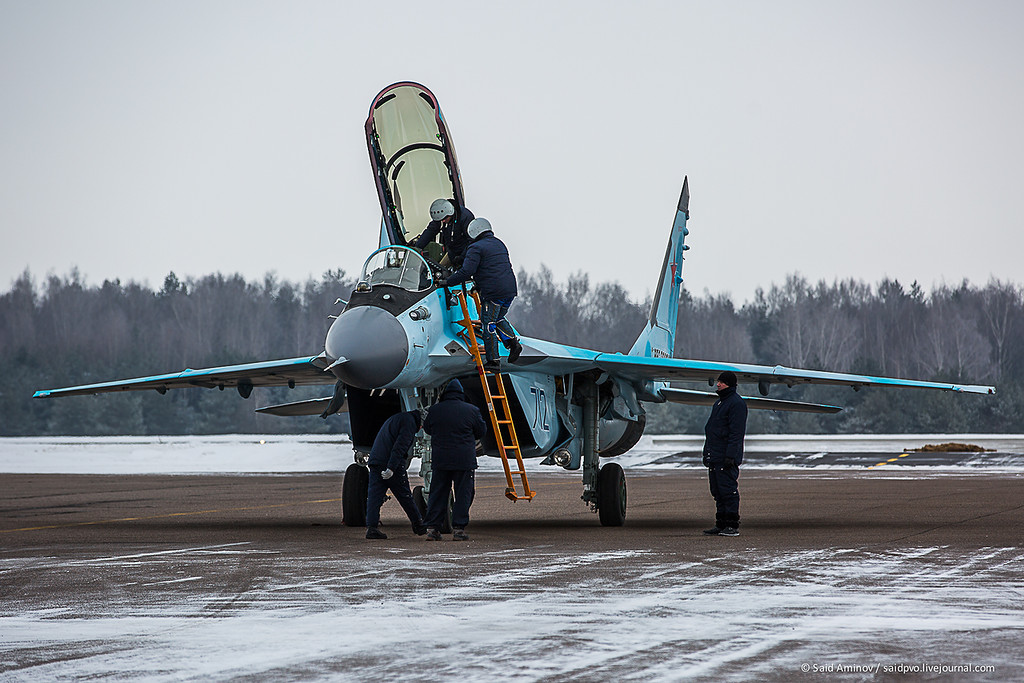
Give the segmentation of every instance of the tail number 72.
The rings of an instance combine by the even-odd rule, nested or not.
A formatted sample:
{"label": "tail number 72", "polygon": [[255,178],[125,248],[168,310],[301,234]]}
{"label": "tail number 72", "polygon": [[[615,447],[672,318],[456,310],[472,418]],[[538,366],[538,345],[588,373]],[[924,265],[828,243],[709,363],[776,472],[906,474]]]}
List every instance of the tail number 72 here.
{"label": "tail number 72", "polygon": [[532,428],[536,428],[539,422],[543,431],[549,431],[548,414],[548,410],[544,388],[530,387],[530,393],[534,396],[535,412]]}

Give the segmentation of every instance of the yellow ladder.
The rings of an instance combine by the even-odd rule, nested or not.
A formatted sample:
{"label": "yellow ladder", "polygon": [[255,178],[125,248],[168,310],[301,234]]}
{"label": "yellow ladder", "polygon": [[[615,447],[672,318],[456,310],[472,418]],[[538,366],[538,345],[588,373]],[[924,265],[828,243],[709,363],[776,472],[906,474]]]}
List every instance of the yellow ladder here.
{"label": "yellow ladder", "polygon": [[[477,334],[481,322],[472,320],[466,298],[466,293],[464,289],[455,293],[459,300],[463,316],[463,320],[457,321],[463,328],[460,334],[466,342],[475,361],[483,390],[506,478],[505,496],[512,500],[532,500],[537,493],[530,489],[520,448],[511,413],[502,375],[498,373],[487,373],[484,369],[484,362]],[[521,477],[523,493],[518,493],[513,476]],[[475,290],[472,294],[478,312],[482,309],[479,298]],[[517,469],[513,470],[509,462],[509,453],[514,456]]]}

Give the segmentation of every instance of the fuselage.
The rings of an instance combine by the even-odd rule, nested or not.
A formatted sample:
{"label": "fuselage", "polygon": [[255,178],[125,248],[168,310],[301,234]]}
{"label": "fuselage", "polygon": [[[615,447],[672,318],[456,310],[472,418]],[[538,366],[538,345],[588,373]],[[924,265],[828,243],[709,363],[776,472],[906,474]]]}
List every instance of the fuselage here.
{"label": "fuselage", "polygon": [[[417,251],[400,245],[380,248],[366,260],[358,283],[345,308],[329,329],[324,345],[331,372],[345,384],[362,390],[395,390],[422,397],[457,377],[463,381],[469,398],[486,411],[476,364],[460,331],[464,330],[462,307],[435,285],[433,269]],[[582,416],[573,395],[574,373],[580,373],[581,361],[592,362],[600,353],[521,336],[524,351],[506,380],[513,398],[513,413],[525,457],[542,457],[564,448],[571,461],[578,445]],[[624,420],[616,412],[621,391],[611,391],[601,423],[601,448],[610,455],[626,436],[640,438],[635,414]],[[466,298],[472,319],[479,319],[472,296]]]}

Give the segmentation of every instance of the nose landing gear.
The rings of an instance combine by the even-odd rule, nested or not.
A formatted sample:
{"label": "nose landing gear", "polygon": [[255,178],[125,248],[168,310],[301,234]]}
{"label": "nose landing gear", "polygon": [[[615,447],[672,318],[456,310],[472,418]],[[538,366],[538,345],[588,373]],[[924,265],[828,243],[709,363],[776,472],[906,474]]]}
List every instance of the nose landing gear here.
{"label": "nose landing gear", "polygon": [[342,504],[343,522],[345,526],[354,527],[365,526],[366,520],[366,509],[368,486],[368,469],[363,465],[352,463],[346,470],[343,481],[342,490]]}

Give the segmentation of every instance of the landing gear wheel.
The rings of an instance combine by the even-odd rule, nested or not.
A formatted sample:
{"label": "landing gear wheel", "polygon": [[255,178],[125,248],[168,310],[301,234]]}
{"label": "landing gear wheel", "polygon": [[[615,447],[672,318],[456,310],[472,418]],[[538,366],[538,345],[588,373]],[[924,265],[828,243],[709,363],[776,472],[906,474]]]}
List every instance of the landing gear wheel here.
{"label": "landing gear wheel", "polygon": [[413,500],[420,515],[425,521],[427,508],[426,499],[424,493],[424,487],[421,485],[417,485],[412,489]]}
{"label": "landing gear wheel", "polygon": [[[412,491],[415,504],[425,522],[427,518],[427,506],[426,497],[424,494],[424,487],[417,485]],[[437,530],[441,533],[452,533],[453,529],[451,520],[452,516],[453,502],[453,495],[449,491],[447,510],[443,520],[442,519],[441,527]]]}
{"label": "landing gear wheel", "polygon": [[599,471],[597,485],[597,502],[600,521],[603,526],[620,526],[624,525],[626,514],[627,496],[625,476],[621,466],[614,463],[610,463],[603,466]]}
{"label": "landing gear wheel", "polygon": [[354,527],[366,526],[366,508],[368,484],[368,471],[366,467],[353,462],[346,470],[343,481],[342,496],[342,505],[343,521],[345,526]]}

